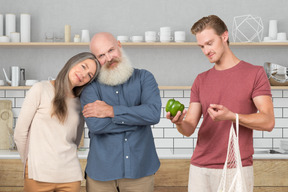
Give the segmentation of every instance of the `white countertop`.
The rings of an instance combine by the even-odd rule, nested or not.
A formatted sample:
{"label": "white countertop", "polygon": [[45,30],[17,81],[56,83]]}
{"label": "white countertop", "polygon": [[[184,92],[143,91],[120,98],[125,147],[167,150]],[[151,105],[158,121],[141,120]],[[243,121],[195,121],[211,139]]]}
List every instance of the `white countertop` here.
{"label": "white countertop", "polygon": [[[253,156],[253,159],[288,159],[288,154],[269,154],[267,151],[267,153],[264,151],[257,152],[257,150]],[[170,153],[170,154],[166,152],[166,153],[160,151],[159,153],[158,151],[158,155],[160,159],[190,159],[192,154],[174,154]],[[19,153],[17,151],[5,150],[0,150],[0,159],[20,159]],[[79,159],[86,159],[88,154],[89,149],[84,151],[78,151],[78,155]]]}

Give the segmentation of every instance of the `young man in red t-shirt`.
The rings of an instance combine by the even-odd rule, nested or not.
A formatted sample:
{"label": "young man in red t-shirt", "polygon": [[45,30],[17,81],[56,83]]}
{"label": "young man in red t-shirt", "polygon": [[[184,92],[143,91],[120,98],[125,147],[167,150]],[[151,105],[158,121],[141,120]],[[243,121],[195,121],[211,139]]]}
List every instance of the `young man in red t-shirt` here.
{"label": "young man in red t-shirt", "polygon": [[185,136],[192,136],[200,119],[203,115],[203,121],[198,132],[197,144],[191,159],[188,190],[190,192],[212,192],[216,191],[220,182],[223,166],[225,162],[231,122],[235,122],[236,114],[234,113],[239,113],[239,141],[242,163],[248,191],[253,191],[253,137],[253,130],[272,131],[275,123],[271,91],[269,82],[263,67],[253,65],[237,58],[233,53],[229,47],[228,30],[224,22],[218,17],[214,15],[210,15],[201,19],[194,24],[191,29],[192,34],[196,35],[197,43],[205,55],[214,66],[209,70],[198,75],[193,84],[191,91],[190,105],[188,111],[178,112],[174,118],[168,112],[166,117],[176,124],[178,131]]}

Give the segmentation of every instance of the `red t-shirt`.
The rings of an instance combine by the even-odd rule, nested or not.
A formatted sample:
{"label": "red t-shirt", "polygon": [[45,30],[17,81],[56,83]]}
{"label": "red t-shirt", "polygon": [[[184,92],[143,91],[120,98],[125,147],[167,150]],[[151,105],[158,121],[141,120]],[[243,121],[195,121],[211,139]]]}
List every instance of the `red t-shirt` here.
{"label": "red t-shirt", "polygon": [[[255,66],[241,60],[237,65],[227,70],[217,71],[214,67],[211,69],[198,75],[193,84],[191,91],[191,95],[190,102],[196,102],[200,103],[202,107],[203,121],[200,127],[198,134],[197,144],[191,159],[191,164],[201,167],[212,168],[222,168],[225,162],[230,129],[231,125],[231,121],[224,121],[214,122],[210,117],[207,111],[210,104],[219,104],[224,106],[233,112],[241,114],[257,113],[257,109],[253,102],[253,98],[257,96],[264,95],[272,96],[269,82],[263,67],[259,66]],[[249,166],[253,164],[253,158],[252,156],[254,152],[253,145],[253,130],[239,125],[239,136],[240,150],[243,166]]]}

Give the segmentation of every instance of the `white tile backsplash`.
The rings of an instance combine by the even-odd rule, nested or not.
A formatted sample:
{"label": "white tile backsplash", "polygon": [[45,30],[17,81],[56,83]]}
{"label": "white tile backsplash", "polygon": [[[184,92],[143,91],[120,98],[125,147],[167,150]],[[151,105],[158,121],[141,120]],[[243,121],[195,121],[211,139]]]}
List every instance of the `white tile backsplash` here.
{"label": "white tile backsplash", "polygon": [[164,138],[164,128],[152,128],[153,137],[156,138]]}
{"label": "white tile backsplash", "polygon": [[193,140],[192,138],[188,138],[180,139],[175,138],[174,141],[174,148],[191,148],[195,147],[193,145]]}
{"label": "white tile backsplash", "polygon": [[274,108],[274,114],[275,118],[279,117],[283,117],[283,109],[281,108]]}
{"label": "white tile backsplash", "polygon": [[164,138],[155,138],[154,141],[157,149],[158,148],[169,148],[173,149],[174,145],[173,147],[173,140],[175,139],[171,138],[170,139]]}
{"label": "white tile backsplash", "polygon": [[[170,120],[166,119],[166,115],[165,108],[167,102],[170,98],[174,98],[185,104],[186,109],[188,108],[190,100],[190,90],[160,90],[160,94],[162,103],[161,119],[159,123],[153,126],[152,125],[152,130],[157,151],[158,152],[172,153],[170,152],[179,153],[184,153],[188,150],[192,152],[196,146],[197,140],[198,131],[203,119],[201,118],[199,123],[193,135],[189,137],[184,136],[178,132],[176,127]],[[275,118],[275,127],[272,132],[254,131],[253,133],[254,143],[254,147],[260,149],[269,148],[271,149],[279,147],[280,140],[284,138],[288,139],[288,90],[272,90],[274,108]],[[15,121],[17,120],[25,96],[28,90],[0,90],[0,100],[11,100],[13,109],[12,109]],[[85,122],[84,138],[86,146],[89,145],[88,130],[86,123]]]}
{"label": "white tile backsplash", "polygon": [[25,98],[15,98],[15,107],[18,108],[19,107],[20,109],[23,103],[24,99]]}
{"label": "white tile backsplash", "polygon": [[275,127],[279,127],[280,128],[284,127],[288,127],[288,118],[275,118]]}
{"label": "white tile backsplash", "polygon": [[270,132],[264,131],[263,133],[263,137],[266,138],[282,138],[283,136],[283,129],[281,128],[275,128]]}
{"label": "white tile backsplash", "polygon": [[184,94],[184,91],[182,90],[165,90],[164,93],[164,97],[175,98],[183,98]]}
{"label": "white tile backsplash", "polygon": [[283,131],[283,138],[288,138],[288,128],[284,128]]}
{"label": "white tile backsplash", "polygon": [[272,148],[273,140],[274,139],[262,139],[254,138],[253,142],[254,144],[254,148]]}
{"label": "white tile backsplash", "polygon": [[164,129],[164,137],[167,138],[183,138],[183,135],[177,131],[177,130],[176,126],[175,128],[168,128]]}
{"label": "white tile backsplash", "polygon": [[283,117],[288,117],[288,108],[282,108],[283,110]]}
{"label": "white tile backsplash", "polygon": [[283,97],[288,97],[288,90],[283,90]]}
{"label": "white tile backsplash", "polygon": [[3,97],[5,97],[5,90],[0,90],[0,98]]}
{"label": "white tile backsplash", "polygon": [[165,118],[163,117],[159,120],[161,121],[157,124],[153,126],[156,128],[160,128],[158,127],[165,128],[165,127],[169,128],[174,126],[172,122],[168,119],[167,120],[165,116]]}
{"label": "white tile backsplash", "polygon": [[256,138],[263,138],[263,131],[253,130],[253,137]]}
{"label": "white tile backsplash", "polygon": [[184,93],[184,98],[189,98],[190,101],[190,98],[191,90],[185,90]]}
{"label": "white tile backsplash", "polygon": [[273,98],[273,103],[274,107],[288,107],[288,98]]}
{"label": "white tile backsplash", "polygon": [[25,97],[25,91],[21,90],[6,90],[6,97]]}
{"label": "white tile backsplash", "polygon": [[271,90],[272,96],[274,98],[278,97],[282,97],[282,90]]}

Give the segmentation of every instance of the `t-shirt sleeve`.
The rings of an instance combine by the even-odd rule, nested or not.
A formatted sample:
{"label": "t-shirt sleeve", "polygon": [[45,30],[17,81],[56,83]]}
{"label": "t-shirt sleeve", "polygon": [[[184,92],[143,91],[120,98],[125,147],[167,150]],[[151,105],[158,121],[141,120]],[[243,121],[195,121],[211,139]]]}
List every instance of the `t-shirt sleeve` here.
{"label": "t-shirt sleeve", "polygon": [[200,83],[199,78],[199,74],[194,81],[192,86],[191,89],[190,99],[190,103],[195,102],[200,102],[199,93],[199,85]]}
{"label": "t-shirt sleeve", "polygon": [[258,71],[256,75],[255,81],[254,88],[252,95],[252,98],[263,95],[272,96],[271,91],[271,89],[269,81],[267,76],[263,67],[261,67]]}

